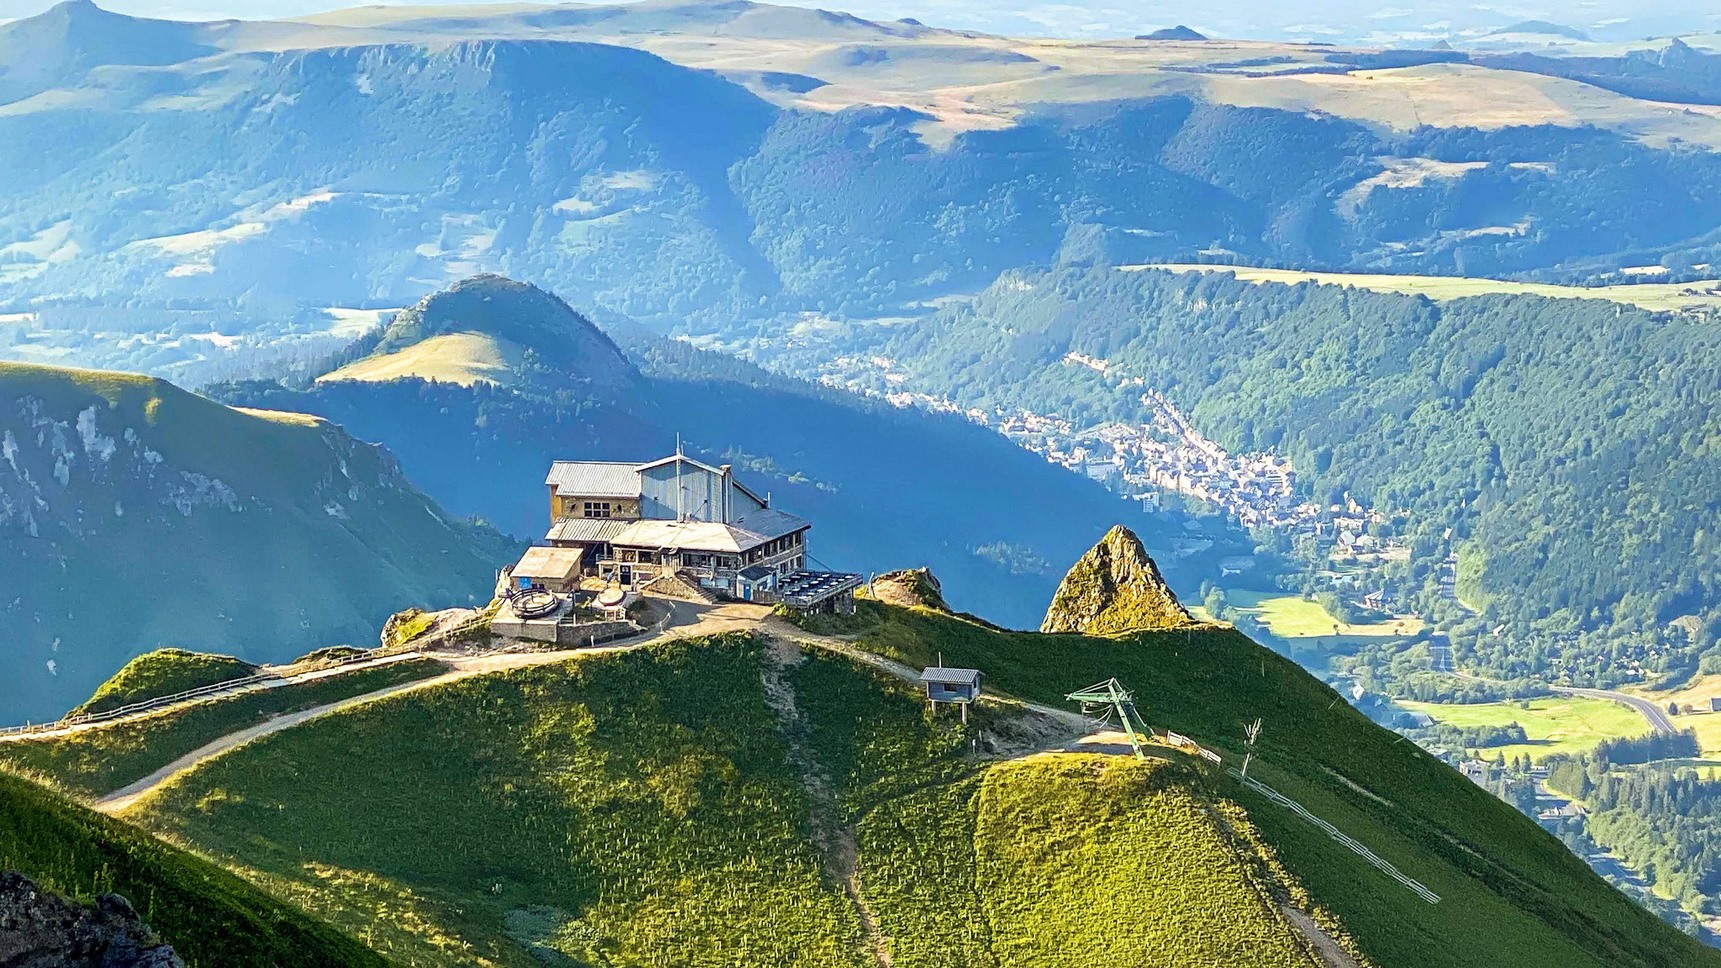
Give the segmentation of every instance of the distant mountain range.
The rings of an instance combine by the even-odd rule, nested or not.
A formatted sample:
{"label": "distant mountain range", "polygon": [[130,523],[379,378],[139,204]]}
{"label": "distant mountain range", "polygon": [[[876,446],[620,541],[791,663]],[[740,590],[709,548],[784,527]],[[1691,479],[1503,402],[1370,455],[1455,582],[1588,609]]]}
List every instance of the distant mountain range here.
{"label": "distant mountain range", "polygon": [[792,323],[804,314],[866,319],[914,316],[929,302],[976,291],[1008,269],[1075,260],[1230,259],[1433,273],[1594,274],[1632,265],[1721,263],[1721,158],[1706,149],[1721,145],[1715,54],[1700,39],[1580,60],[1533,54],[1327,48],[1293,44],[1024,41],[752,3],[541,7],[364,8],[300,21],[187,24],[120,16],[79,0],[0,28],[0,168],[14,189],[0,204],[0,299],[16,313],[0,326],[0,355],[172,373],[164,345],[214,325],[209,355],[257,330],[306,336],[328,307],[399,307],[426,291],[486,269],[538,283],[586,307],[689,333]]}

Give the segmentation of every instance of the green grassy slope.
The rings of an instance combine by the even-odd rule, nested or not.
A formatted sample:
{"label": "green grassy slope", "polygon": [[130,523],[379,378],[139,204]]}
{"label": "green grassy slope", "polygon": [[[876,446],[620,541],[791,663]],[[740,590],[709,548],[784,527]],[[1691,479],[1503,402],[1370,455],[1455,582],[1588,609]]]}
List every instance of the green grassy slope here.
{"label": "green grassy slope", "polygon": [[91,714],[252,675],[257,667],[232,656],[193,652],[177,649],[161,649],[137,656],[95,690],[90,699],[71,710],[70,715]]}
{"label": "green grassy slope", "polygon": [[[744,634],[673,644],[462,681],[350,710],[242,747],[175,778],[128,814],[148,827],[183,839],[401,959],[532,965],[534,947],[590,963],[867,965],[880,947],[900,966],[1074,964],[1095,954],[1155,953],[1147,964],[1307,965],[1312,955],[1279,906],[1300,907],[1373,966],[1718,965],[1721,956],[1672,930],[1613,890],[1542,830],[1417,749],[1369,723],[1305,672],[1226,628],[1196,628],[1109,639],[1002,632],[955,615],[865,602],[857,622],[861,645],[910,663],[944,660],[985,669],[990,688],[1057,704],[1064,692],[1116,674],[1136,690],[1148,719],[1234,754],[1243,720],[1260,715],[1267,725],[1253,774],[1306,804],[1443,897],[1437,906],[1422,901],[1303,820],[1196,760],[1151,763],[1070,753],[994,762],[970,752],[1023,743],[1022,725],[1002,705],[978,710],[966,732],[951,716],[929,720],[912,689],[837,657],[791,657]],[[877,928],[872,934],[845,889],[858,892]]]}
{"label": "green grassy slope", "polygon": [[192,966],[356,966],[385,964],[384,960],[347,937],[212,864],[163,843],[123,823],[96,814],[18,776],[0,770],[0,869],[18,869],[43,887],[83,899],[111,891],[127,897],[149,924]]}
{"label": "green grassy slope", "polygon": [[90,693],[130,657],[163,646],[232,653],[251,661],[280,661],[323,645],[373,642],[384,618],[404,604],[452,605],[488,596],[495,568],[513,549],[493,532],[451,519],[407,482],[390,455],[312,417],[237,411],[159,381],[129,375],[0,364],[0,582],[20,604],[0,614],[0,636],[15,644],[16,674],[0,682],[0,708],[16,719],[54,717]]}
{"label": "green grassy slope", "polygon": [[990,687],[1051,704],[1071,690],[1115,675],[1133,690],[1150,725],[1180,731],[1240,759],[1242,725],[1258,716],[1266,723],[1252,773],[1359,840],[1443,898],[1436,906],[1418,900],[1317,829],[1251,791],[1228,786],[1285,867],[1379,965],[1433,966],[1716,965],[1721,956],[1668,927],[1603,882],[1552,836],[1403,739],[1371,724],[1336,694],[1296,666],[1229,629],[1150,632],[1112,640],[999,632],[948,614],[862,603],[862,646],[912,664],[930,664],[940,651],[947,665],[981,667]]}
{"label": "green grassy slope", "polygon": [[1203,772],[1180,764],[1088,755],[1038,756],[996,764],[964,758],[969,738],[991,738],[1009,727],[999,710],[976,709],[970,734],[949,714],[933,720],[915,689],[860,672],[847,660],[814,654],[792,672],[798,702],[811,724],[811,742],[833,782],[843,821],[855,826],[862,883],[897,966],[1075,966],[1110,958],[1129,964],[1315,965],[1276,909],[1275,892],[1306,904],[1294,882],[1262,851],[1245,818]]}
{"label": "green grassy slope", "polygon": [[[1039,764],[999,766],[967,757],[970,739],[1008,735],[1012,728],[997,711],[977,715],[968,733],[949,717],[930,723],[909,687],[843,659],[811,657],[779,667],[759,641],[740,634],[468,680],[344,713],[242,747],[174,780],[128,816],[188,840],[405,961],[444,959],[527,966],[534,942],[588,964],[737,964],[866,965],[873,963],[860,917],[841,887],[854,870],[895,966],[1059,964],[1055,955],[1152,941],[1173,965],[1211,961],[1290,968],[1313,966],[1293,931],[1251,885],[1250,851],[1204,816],[1212,792],[1181,769],[1074,758],[1050,769],[1056,795],[1045,799]],[[927,879],[917,854],[948,826],[968,879]],[[955,807],[941,827],[884,822],[946,793]],[[1053,841],[1045,836],[1059,815],[1084,818]],[[1070,919],[1098,902],[1104,919]],[[353,800],[369,804],[375,817],[352,816]],[[976,939],[973,914],[993,927]]]}
{"label": "green grassy slope", "polygon": [[438,674],[446,668],[441,662],[426,658],[401,661],[287,686],[217,698],[138,719],[112,723],[59,736],[0,743],[0,764],[48,777],[66,791],[95,799],[124,787],[208,743],[278,715],[314,707]]}
{"label": "green grassy slope", "polygon": [[806,805],[759,681],[759,646],[746,638],[718,640],[700,648],[670,647],[477,678],[341,713],[235,750],[172,782],[132,815],[257,873],[264,882],[406,961],[536,965],[525,945],[536,941],[599,965],[610,951],[647,964],[848,964],[855,931],[803,833]]}

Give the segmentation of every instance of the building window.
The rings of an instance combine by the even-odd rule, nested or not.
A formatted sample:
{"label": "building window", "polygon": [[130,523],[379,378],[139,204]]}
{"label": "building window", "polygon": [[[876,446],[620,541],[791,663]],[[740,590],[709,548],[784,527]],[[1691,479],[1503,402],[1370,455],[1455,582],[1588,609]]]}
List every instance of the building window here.
{"label": "building window", "polygon": [[583,517],[588,518],[611,518],[611,502],[603,502],[585,501],[583,505]]}

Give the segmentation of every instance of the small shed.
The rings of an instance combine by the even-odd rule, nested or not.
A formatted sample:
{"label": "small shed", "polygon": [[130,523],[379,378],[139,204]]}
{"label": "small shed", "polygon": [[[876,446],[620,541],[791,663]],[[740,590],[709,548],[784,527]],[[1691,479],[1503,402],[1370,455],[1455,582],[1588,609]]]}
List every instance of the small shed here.
{"label": "small shed", "polygon": [[1711,712],[1721,712],[1721,697],[1712,697],[1709,701]]}
{"label": "small shed", "polygon": [[950,702],[966,704],[977,701],[980,696],[982,675],[979,670],[938,666],[926,668],[918,678],[926,690],[927,698],[933,702]]}
{"label": "small shed", "polygon": [[571,592],[578,583],[582,570],[583,548],[577,547],[534,547],[527,550],[512,571],[512,584],[519,589],[541,587],[556,592]]}

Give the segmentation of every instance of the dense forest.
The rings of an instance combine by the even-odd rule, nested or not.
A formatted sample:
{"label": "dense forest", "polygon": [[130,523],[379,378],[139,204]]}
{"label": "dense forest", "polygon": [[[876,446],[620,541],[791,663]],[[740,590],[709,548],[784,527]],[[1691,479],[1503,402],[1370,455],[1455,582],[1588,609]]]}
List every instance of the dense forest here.
{"label": "dense forest", "polygon": [[1616,853],[1663,895],[1675,898],[1692,914],[1721,915],[1721,781],[1699,777],[1696,771],[1657,761],[1697,755],[1697,741],[1690,731],[1671,736],[1607,742],[1583,757],[1556,757],[1549,761],[1548,787],[1582,801],[1588,806],[1587,831],[1596,843]]}
{"label": "dense forest", "polygon": [[[1147,418],[1139,386],[1162,390],[1208,435],[1232,451],[1278,451],[1293,459],[1311,499],[1322,504],[1351,498],[1404,515],[1413,556],[1405,576],[1422,592],[1409,601],[1449,629],[1458,663],[1504,679],[1546,674],[1595,683],[1693,668],[1721,640],[1721,533],[1714,524],[1721,489],[1720,330],[1712,320],[1642,311],[1598,301],[1491,295],[1448,302],[1317,285],[1251,285],[1226,274],[1186,275],[1094,269],[1011,274],[971,304],[947,309],[923,326],[902,330],[881,348],[917,388],[948,395],[961,405],[1057,414],[1083,424]],[[1436,594],[1438,557],[1450,549],[1458,554],[1456,603]],[[1072,351],[1109,362],[1106,373],[1063,362]]]}

